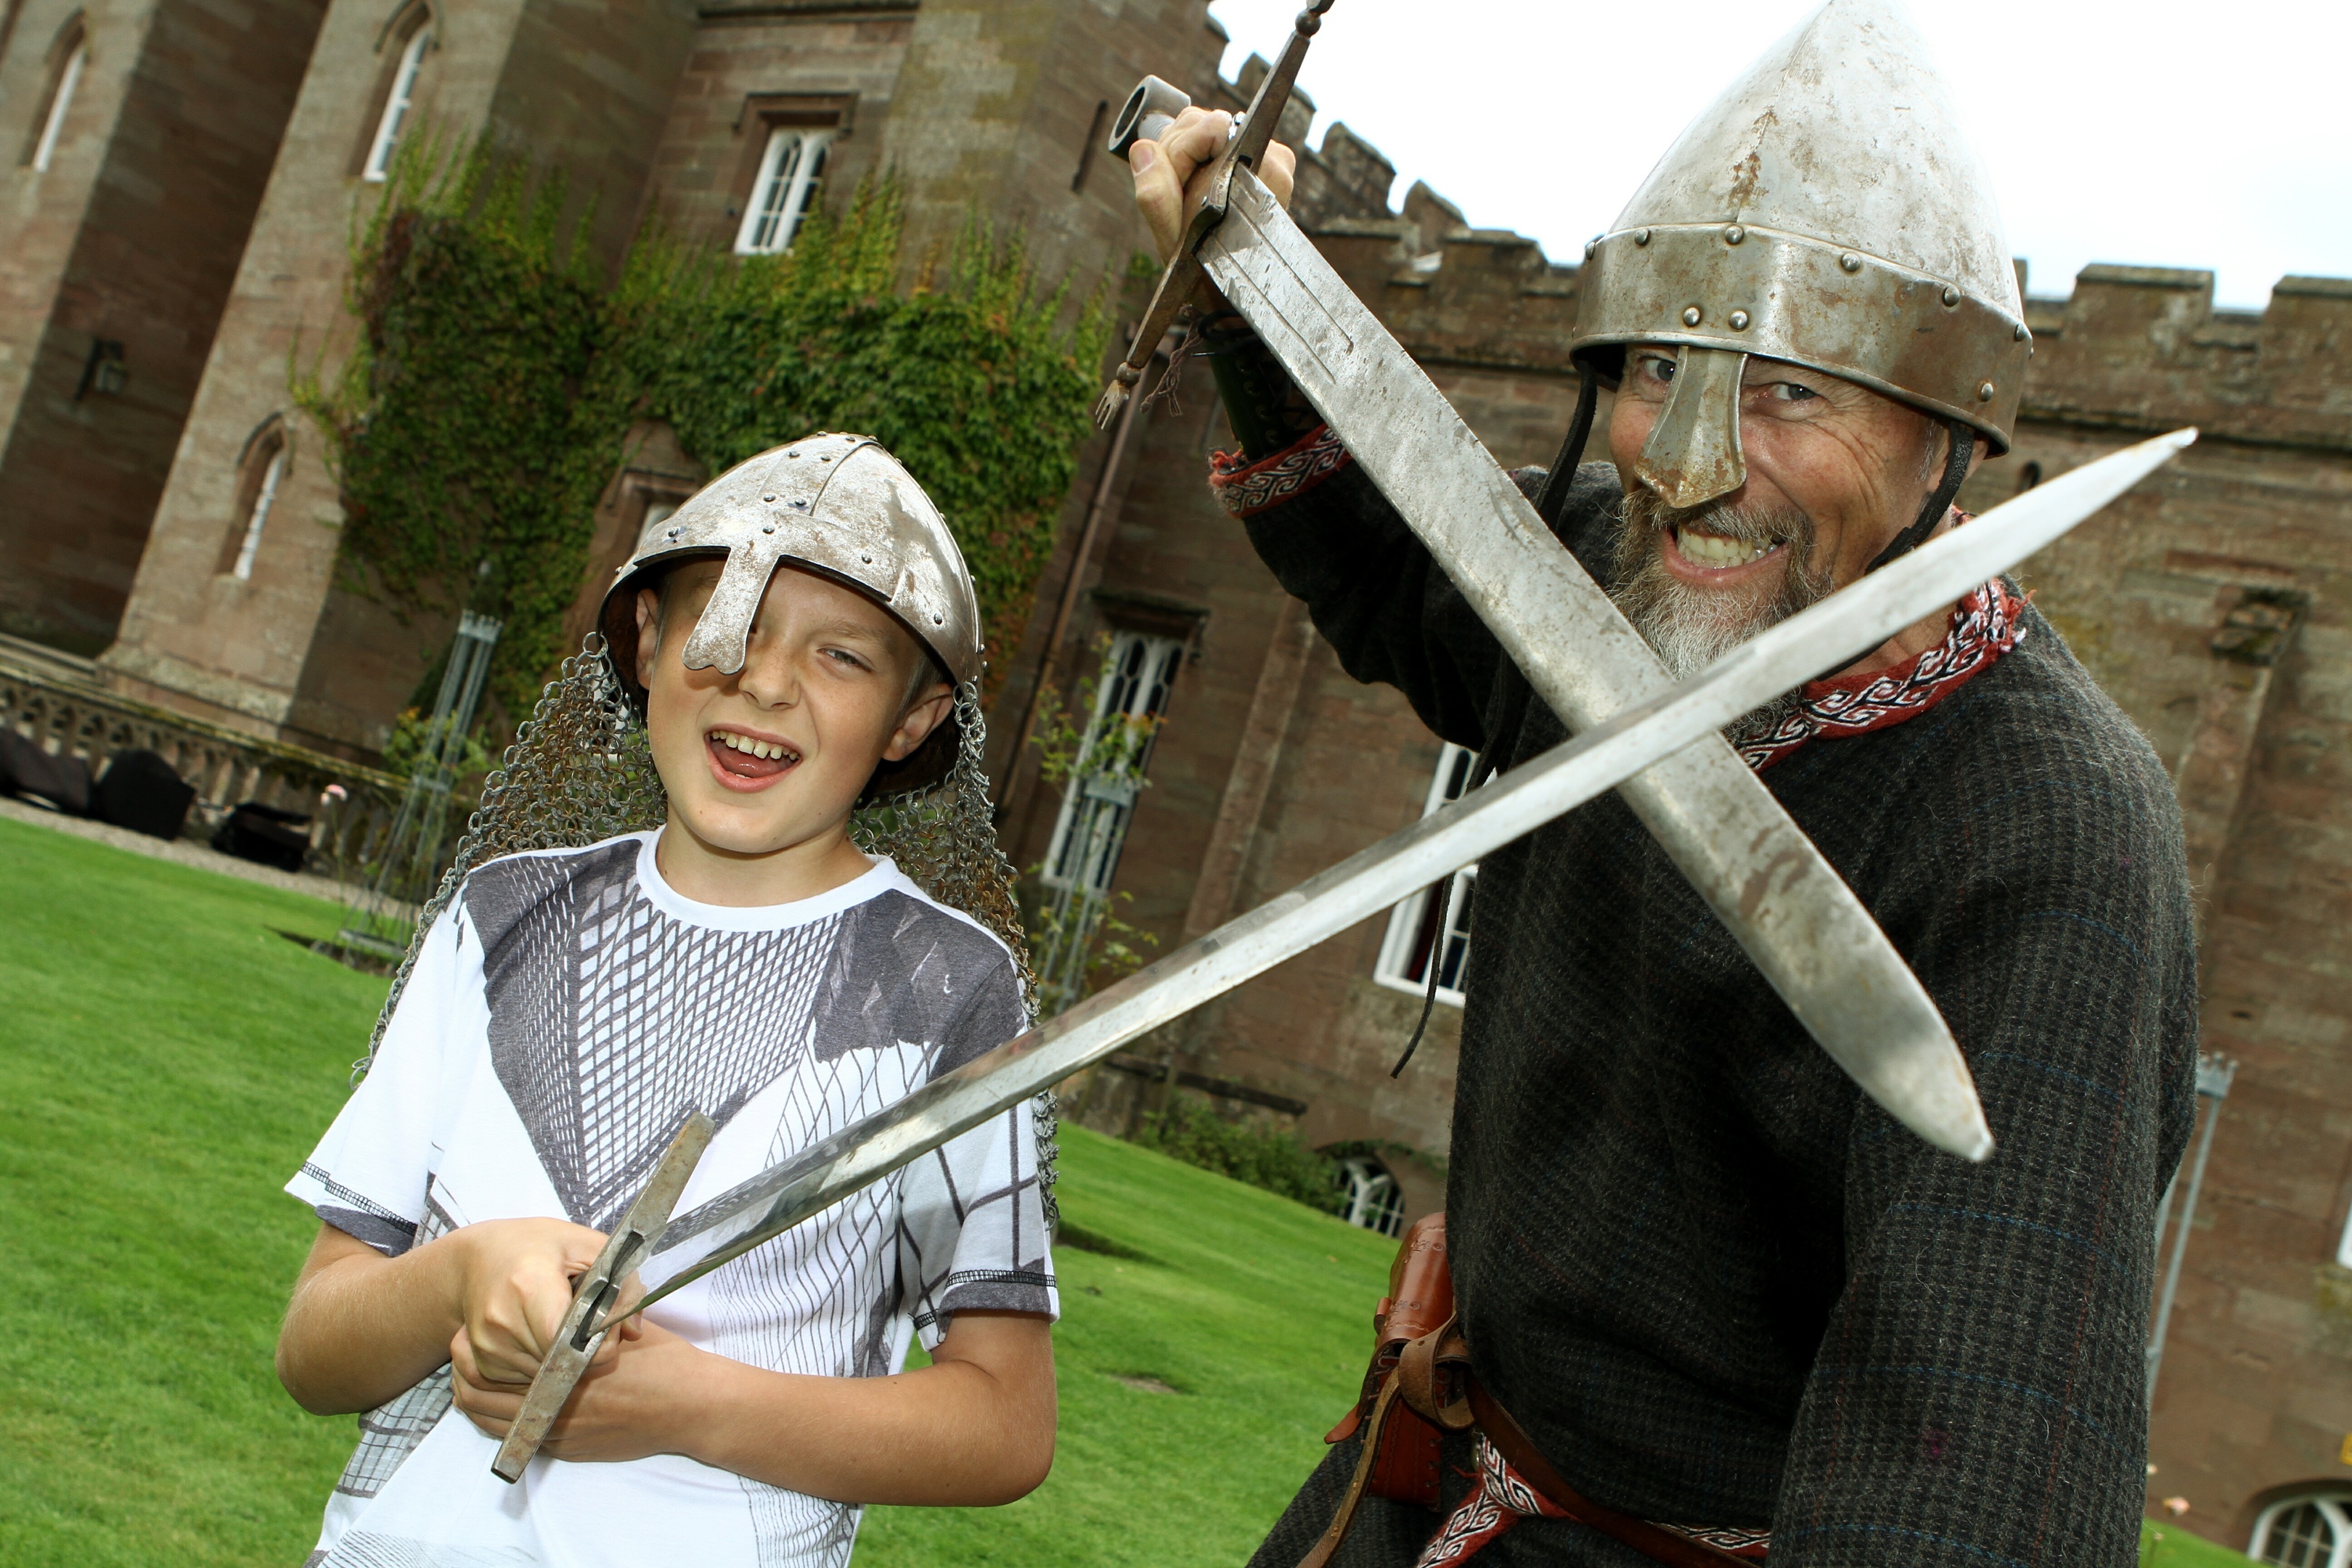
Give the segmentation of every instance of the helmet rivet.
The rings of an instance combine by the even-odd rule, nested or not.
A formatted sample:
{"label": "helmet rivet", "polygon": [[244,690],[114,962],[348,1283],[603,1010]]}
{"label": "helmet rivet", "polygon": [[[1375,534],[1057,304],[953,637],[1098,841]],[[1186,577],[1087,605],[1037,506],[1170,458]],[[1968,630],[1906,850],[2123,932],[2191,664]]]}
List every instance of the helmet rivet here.
{"label": "helmet rivet", "polygon": [[764,503],[773,503],[777,498],[774,494],[768,494],[761,497]]}
{"label": "helmet rivet", "polygon": [[667,537],[672,540],[677,539],[682,534],[682,527],[674,526],[667,531]]}
{"label": "helmet rivet", "polygon": [[935,613],[932,617],[935,625],[943,625],[944,619],[942,615]]}
{"label": "helmet rivet", "polygon": [[870,553],[862,553],[860,559],[862,563],[872,564],[873,559]]}
{"label": "helmet rivet", "polygon": [[821,456],[819,458],[820,462],[828,462],[831,460],[829,456]]}
{"label": "helmet rivet", "polygon": [[2024,323],[2021,322],[2016,324],[2013,331],[2014,341],[2024,342],[2030,337],[2029,330]]}
{"label": "helmet rivet", "polygon": [[795,509],[805,510],[809,503],[804,500],[795,500],[792,504]]}
{"label": "helmet rivet", "polygon": [[1941,299],[1944,305],[1948,308],[1957,307],[1961,298],[1959,290],[1955,286],[1946,285],[1941,291]]}
{"label": "helmet rivet", "polygon": [[1727,226],[1724,232],[1724,238],[1727,244],[1735,246],[1743,242],[1746,236],[1745,228],[1736,223]]}
{"label": "helmet rivet", "polygon": [[1995,384],[1988,381],[1981,384],[1976,391],[1979,401],[1989,402],[1994,397],[1996,391]]}
{"label": "helmet rivet", "polygon": [[796,459],[802,453],[796,448],[788,449],[787,454],[788,458],[793,458]]}
{"label": "helmet rivet", "polygon": [[1703,313],[1700,308],[1695,305],[1686,308],[1682,313],[1682,321],[1687,327],[1697,327],[1703,320]]}
{"label": "helmet rivet", "polygon": [[1652,237],[1652,232],[1650,228],[1644,227],[1635,231],[1633,237],[1634,242],[1637,247],[1645,247],[1650,243]]}
{"label": "helmet rivet", "polygon": [[773,534],[776,531],[776,525],[772,522],[763,525],[762,531],[765,534]]}
{"label": "helmet rivet", "polygon": [[1750,320],[1749,313],[1743,310],[1735,310],[1728,318],[1731,328],[1736,331],[1743,331],[1749,325]]}
{"label": "helmet rivet", "polygon": [[1847,252],[1841,256],[1840,264],[1843,270],[1850,274],[1859,272],[1863,265],[1862,258],[1854,253]]}

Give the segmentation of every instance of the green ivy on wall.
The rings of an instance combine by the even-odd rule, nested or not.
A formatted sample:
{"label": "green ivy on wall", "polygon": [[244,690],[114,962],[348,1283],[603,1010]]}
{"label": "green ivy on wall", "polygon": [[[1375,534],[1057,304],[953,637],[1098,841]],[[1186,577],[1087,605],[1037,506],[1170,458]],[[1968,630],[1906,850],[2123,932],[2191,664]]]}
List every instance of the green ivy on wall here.
{"label": "green ivy on wall", "polygon": [[1066,289],[1036,289],[1017,236],[1001,242],[976,220],[912,290],[898,289],[904,204],[889,179],[865,182],[839,212],[812,215],[788,256],[737,258],[649,231],[640,236],[610,288],[579,239],[587,221],[562,224],[567,191],[481,151],[448,156],[420,137],[404,149],[380,205],[353,236],[350,301],[360,340],[331,381],[295,367],[295,397],[325,433],[342,493],[345,582],[407,609],[477,609],[505,620],[488,690],[511,720],[528,713],[541,684],[568,653],[562,623],[583,590],[597,501],[624,462],[626,433],[637,420],[665,421],[709,473],[818,428],[871,433],[900,458],[945,512],[975,578],[986,637],[1000,667],[1025,619],[1082,441],[1106,337],[1101,289],[1071,312]]}

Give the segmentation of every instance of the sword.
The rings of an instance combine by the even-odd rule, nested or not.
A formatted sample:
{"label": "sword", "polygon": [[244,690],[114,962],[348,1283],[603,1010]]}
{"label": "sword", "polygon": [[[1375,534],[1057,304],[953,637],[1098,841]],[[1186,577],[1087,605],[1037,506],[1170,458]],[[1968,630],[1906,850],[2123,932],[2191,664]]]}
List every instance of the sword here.
{"label": "sword", "polygon": [[[638,1311],[1125,1045],[1681,752],[1718,742],[1721,727],[1822,671],[1839,667],[2050,543],[2189,445],[2196,432],[2187,429],[2144,442],[2042,484],[1757,637],[1685,683],[1656,693],[1022,1035],[670,1222],[650,1246],[656,1260],[697,1239],[710,1238],[701,1254],[669,1274],[630,1310]],[[1862,1087],[1882,1104],[1918,1104],[1945,1114],[1977,1102],[1964,1060],[1890,1054],[1869,1059]],[[587,1358],[550,1356],[525,1403],[560,1411]],[[581,1342],[610,1327],[612,1299],[580,1312]]]}
{"label": "sword", "polygon": [[[1190,299],[1202,273],[1250,324],[1568,729],[1582,731],[1666,689],[1667,677],[1650,648],[1556,537],[1427,376],[1351,291],[1253,173],[1327,3],[1300,13],[1286,48],[1251,104],[1242,129],[1215,164],[1155,299],[1153,321]],[[1909,1086],[1968,1081],[1964,1063],[1944,1019],[1868,911],[1725,741],[1703,740],[1622,784],[1623,798],[1822,1048],[1905,1125],[1940,1149],[1977,1159],[1990,1151],[1991,1138],[1973,1093],[1914,1099]],[[1185,103],[1178,89],[1150,79],[1129,103],[1146,133]],[[1122,364],[1097,413],[1115,408],[1133,379]],[[1150,321],[1135,342],[1157,344]]]}

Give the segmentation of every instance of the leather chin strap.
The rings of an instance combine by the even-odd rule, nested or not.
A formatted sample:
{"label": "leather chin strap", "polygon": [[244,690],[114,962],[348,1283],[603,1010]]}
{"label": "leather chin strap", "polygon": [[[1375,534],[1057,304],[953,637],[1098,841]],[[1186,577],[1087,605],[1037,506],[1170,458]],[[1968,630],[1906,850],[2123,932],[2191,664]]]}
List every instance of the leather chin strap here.
{"label": "leather chin strap", "polygon": [[1971,426],[1955,418],[1947,423],[1948,449],[1942,477],[1935,491],[1927,498],[1916,521],[1895,538],[1865,568],[1865,575],[1881,568],[1923,543],[1948,513],[1972,460],[1975,433]]}
{"label": "leather chin strap", "polygon": [[1556,529],[1591,432],[1597,409],[1598,384],[1594,371],[1589,364],[1579,364],[1580,391],[1569,431],[1536,504],[1547,526]]}

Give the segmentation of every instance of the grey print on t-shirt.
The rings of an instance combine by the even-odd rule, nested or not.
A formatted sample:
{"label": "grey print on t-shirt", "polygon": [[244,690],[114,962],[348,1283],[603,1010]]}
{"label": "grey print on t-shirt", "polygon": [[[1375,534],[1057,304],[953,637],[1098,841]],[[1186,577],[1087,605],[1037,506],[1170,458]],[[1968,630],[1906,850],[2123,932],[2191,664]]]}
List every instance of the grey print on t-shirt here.
{"label": "grey print on t-shirt", "polygon": [[467,912],[482,944],[492,1062],[571,1219],[601,1229],[610,1228],[688,1111],[700,1109],[722,1128],[742,1104],[790,1068],[806,1046],[812,998],[841,915],[775,931],[735,931],[688,925],[655,907],[634,879],[640,845],[626,839],[576,857],[523,857],[494,862],[471,873],[464,894]]}

